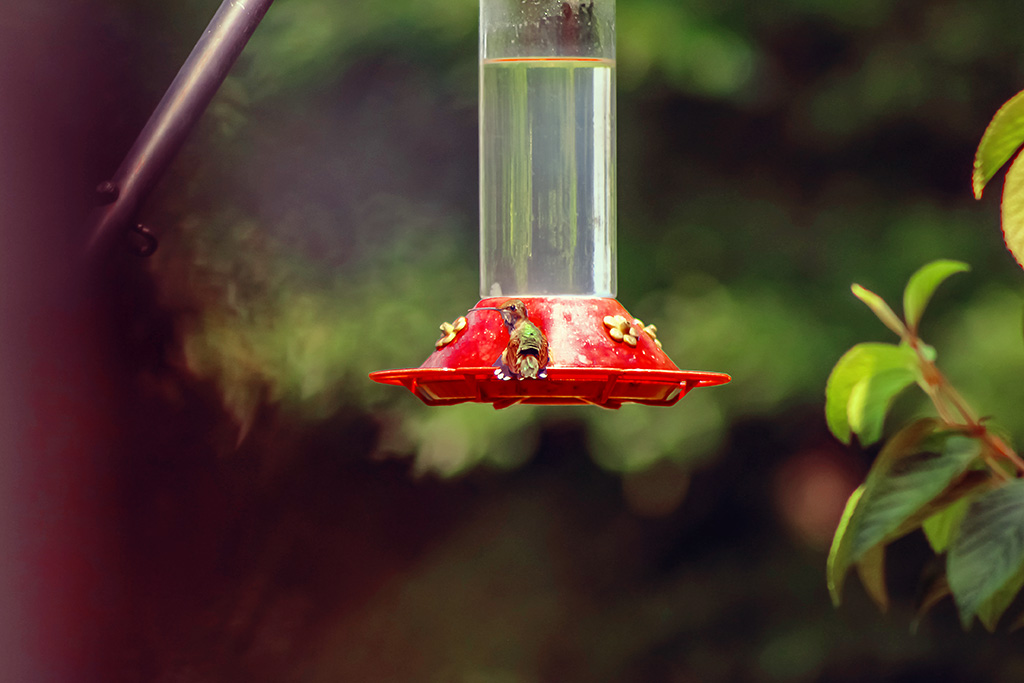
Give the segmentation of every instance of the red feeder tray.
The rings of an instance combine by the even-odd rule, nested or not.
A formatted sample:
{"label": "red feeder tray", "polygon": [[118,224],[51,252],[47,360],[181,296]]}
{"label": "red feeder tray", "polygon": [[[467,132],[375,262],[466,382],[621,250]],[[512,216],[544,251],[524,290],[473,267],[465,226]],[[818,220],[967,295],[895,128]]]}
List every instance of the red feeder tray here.
{"label": "red feeder tray", "polygon": [[551,405],[591,404],[614,409],[628,402],[661,406],[673,405],[693,388],[720,385],[732,380],[724,373],[680,370],[660,348],[652,331],[638,330],[635,346],[614,338],[604,318],[621,316],[632,324],[635,319],[613,298],[559,297],[497,297],[481,300],[476,307],[497,306],[512,298],[519,298],[525,303],[529,319],[541,328],[548,340],[550,358],[545,379],[498,379],[493,364],[508,344],[508,334],[499,314],[493,310],[467,313],[468,325],[431,355],[419,368],[370,372],[370,378],[380,383],[405,386],[428,405],[450,405],[466,402],[488,402],[500,409],[517,403]]}

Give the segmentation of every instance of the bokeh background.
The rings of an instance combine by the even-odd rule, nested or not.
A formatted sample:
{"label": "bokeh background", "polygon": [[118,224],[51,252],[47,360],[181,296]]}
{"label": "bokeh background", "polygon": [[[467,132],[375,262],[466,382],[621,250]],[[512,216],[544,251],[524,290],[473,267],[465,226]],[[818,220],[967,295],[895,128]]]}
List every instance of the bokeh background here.
{"label": "bokeh background", "polygon": [[[371,370],[418,365],[432,350],[439,326],[477,301],[477,5],[471,0],[278,0],[141,217],[160,235],[161,247],[148,261],[118,251],[89,262],[83,252],[93,188],[113,172],[218,5],[214,1],[40,0],[0,12],[0,438],[0,587],[0,670],[9,681],[383,681],[443,683],[1021,681],[1024,673],[1020,634],[961,632],[951,605],[942,603],[911,632],[918,580],[931,570],[924,540],[910,536],[888,553],[894,610],[882,616],[852,580],[842,609],[833,610],[823,582],[826,550],[844,500],[868,468],[873,453],[838,445],[823,425],[823,390],[830,367],[851,344],[890,335],[848,291],[855,280],[897,303],[908,275],[931,258],[960,258],[973,267],[941,288],[922,328],[948,375],[976,407],[1020,440],[1024,399],[1020,269],[1000,241],[997,182],[980,204],[970,194],[973,149],[997,106],[1024,87],[1019,6],[1006,0],[715,0],[621,0],[618,8],[619,300],[644,321],[656,323],[667,352],[680,367],[729,372],[732,384],[693,392],[673,408],[425,407],[406,391],[369,382]],[[928,410],[919,396],[907,393],[890,425]]]}

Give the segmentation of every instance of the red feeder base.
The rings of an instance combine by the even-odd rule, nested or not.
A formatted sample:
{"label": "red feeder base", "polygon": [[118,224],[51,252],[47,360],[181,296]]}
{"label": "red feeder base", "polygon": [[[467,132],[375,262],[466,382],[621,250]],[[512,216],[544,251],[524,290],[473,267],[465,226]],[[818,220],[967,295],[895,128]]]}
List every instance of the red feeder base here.
{"label": "red feeder base", "polygon": [[[729,383],[729,374],[679,370],[658,345],[653,328],[642,329],[617,300],[608,298],[556,297],[519,297],[525,303],[529,319],[543,330],[549,342],[549,359],[546,379],[522,379],[502,380],[495,376],[493,364],[508,344],[508,334],[497,311],[478,311],[467,314],[468,324],[449,342],[438,348],[419,368],[372,372],[369,378],[381,383],[405,386],[428,405],[449,405],[466,402],[488,402],[500,409],[517,403],[553,405],[591,404],[614,409],[627,402],[670,407],[693,388]],[[615,316],[621,316],[637,335],[624,337],[613,329]],[[482,299],[476,307],[497,306],[513,297]]]}

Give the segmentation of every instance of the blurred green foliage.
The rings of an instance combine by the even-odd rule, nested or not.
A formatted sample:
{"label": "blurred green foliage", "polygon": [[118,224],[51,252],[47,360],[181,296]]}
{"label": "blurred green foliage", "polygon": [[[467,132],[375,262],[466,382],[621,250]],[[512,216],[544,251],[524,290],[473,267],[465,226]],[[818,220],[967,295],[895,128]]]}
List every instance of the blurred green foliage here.
{"label": "blurred green foliage", "polygon": [[[269,433],[316,432],[351,414],[371,414],[380,431],[371,457],[403,459],[420,475],[438,475],[454,487],[492,469],[529,479],[488,494],[472,511],[488,518],[459,526],[337,624],[327,642],[394,654],[394,680],[474,681],[879,680],[890,671],[917,671],[924,681],[959,669],[949,662],[918,666],[923,657],[957,651],[943,630],[916,641],[878,619],[862,600],[836,616],[827,602],[820,531],[799,524],[836,524],[830,512],[852,489],[856,459],[802,419],[820,413],[828,370],[854,341],[888,338],[848,290],[855,280],[893,301],[910,273],[936,257],[967,261],[973,269],[931,305],[922,335],[941,350],[944,369],[973,405],[1024,436],[1024,422],[1013,419],[1023,399],[1019,269],[1002,245],[995,201],[973,202],[970,159],[995,108],[1024,83],[1016,4],[1003,0],[925,2],[790,0],[775,2],[623,0],[618,9],[619,299],[636,317],[657,325],[665,350],[681,368],[730,372],[732,384],[693,392],[672,409],[425,407],[406,391],[369,382],[371,370],[417,366],[432,352],[440,323],[462,314],[477,301],[476,4],[467,0],[277,1],[150,206],[146,221],[163,229],[162,246],[149,263],[159,302],[174,320],[169,359],[176,369],[213,387],[236,424],[241,448],[277,448]],[[140,56],[125,72],[154,103],[214,9],[206,2],[151,5],[114,0],[103,4],[111,34]],[[595,472],[569,466],[556,482],[528,466],[566,431],[579,435]],[[613,499],[639,517],[672,515],[685,500],[704,527],[680,539],[611,507]],[[310,662],[305,680],[347,680],[372,666],[354,654]],[[1020,658],[985,658],[993,680],[1019,680]],[[896,401],[897,420],[921,413],[925,401],[907,396]],[[758,539],[728,522],[751,532],[786,528],[794,538]],[[564,663],[544,659],[552,641],[568,654]],[[635,537],[658,548],[632,558]],[[798,465],[783,478],[772,467],[791,458]],[[856,639],[843,630],[846,619],[860,620]],[[709,495],[731,510],[715,517]],[[671,553],[700,555],[692,568]]]}
{"label": "blurred green foliage", "polygon": [[[619,7],[620,298],[638,317],[657,323],[668,352],[681,367],[730,372],[733,385],[688,396],[676,411],[568,411],[592,429],[595,461],[618,471],[640,470],[661,459],[698,462],[716,451],[728,425],[745,416],[778,414],[790,405],[819,401],[824,378],[837,353],[870,324],[846,301],[845,283],[857,279],[890,289],[924,259],[948,255],[976,264],[979,273],[939,323],[959,330],[1012,288],[1013,264],[1001,253],[991,211],[968,205],[970,178],[960,145],[976,137],[995,93],[994,80],[1013,81],[1012,36],[1000,20],[1000,4],[945,3],[914,13],[895,3],[780,3],[752,11],[738,3],[670,3],[648,0]],[[521,409],[514,419],[468,407],[426,412],[405,394],[366,382],[366,372],[417,365],[429,354],[438,323],[459,315],[475,301],[475,2],[392,2],[369,4],[284,1],[275,4],[216,101],[155,211],[173,236],[152,265],[167,306],[190,311],[180,324],[182,360],[196,374],[218,381],[229,409],[245,426],[263,401],[310,419],[322,419],[345,403],[394,412],[419,426],[404,430],[411,451],[429,450],[425,435],[457,425],[472,444],[439,470],[458,473],[478,461],[521,462],[529,456],[530,439],[512,439],[523,427],[565,411]],[[197,15],[186,24],[179,7],[161,42],[187,44],[201,4],[190,3]],[[990,381],[970,382],[985,370],[978,366],[964,381],[966,391],[985,391]],[[962,334],[950,341],[952,355],[976,342]],[[1013,346],[999,347],[988,359],[1018,357]],[[514,456],[502,453],[510,439],[524,449]]]}

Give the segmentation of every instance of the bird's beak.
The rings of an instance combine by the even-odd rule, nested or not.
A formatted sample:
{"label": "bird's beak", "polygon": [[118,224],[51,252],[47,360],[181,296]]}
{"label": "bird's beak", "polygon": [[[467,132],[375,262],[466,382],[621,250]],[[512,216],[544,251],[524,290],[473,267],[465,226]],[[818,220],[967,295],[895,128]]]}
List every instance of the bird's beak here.
{"label": "bird's beak", "polygon": [[502,310],[496,307],[475,307],[468,310],[470,311],[467,312],[478,311],[491,310],[495,311],[499,311]]}

